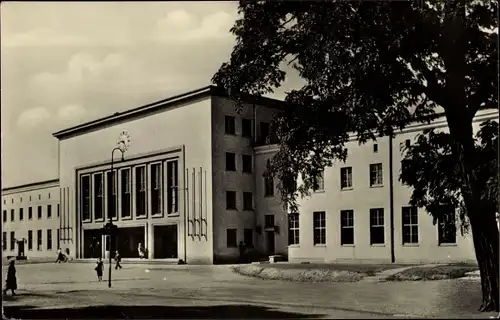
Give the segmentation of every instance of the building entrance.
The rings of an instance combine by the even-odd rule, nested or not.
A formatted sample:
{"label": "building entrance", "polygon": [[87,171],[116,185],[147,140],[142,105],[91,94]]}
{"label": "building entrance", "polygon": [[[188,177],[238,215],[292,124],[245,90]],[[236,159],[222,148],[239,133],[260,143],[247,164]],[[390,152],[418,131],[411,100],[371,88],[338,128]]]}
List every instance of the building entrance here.
{"label": "building entrance", "polygon": [[[139,258],[138,246],[140,242],[143,247],[147,249],[147,243],[145,240],[145,227],[119,227],[117,232],[117,236],[113,240],[114,243],[112,245],[113,249],[117,247],[120,254],[123,258]],[[113,254],[114,257],[114,251]]]}
{"label": "building entrance", "polygon": [[154,259],[161,259],[178,258],[178,244],[177,225],[166,225],[162,226],[154,226]]}
{"label": "building entrance", "polygon": [[91,229],[89,230],[84,230],[84,241],[83,243],[84,247],[83,258],[95,258],[102,257],[102,229]]}

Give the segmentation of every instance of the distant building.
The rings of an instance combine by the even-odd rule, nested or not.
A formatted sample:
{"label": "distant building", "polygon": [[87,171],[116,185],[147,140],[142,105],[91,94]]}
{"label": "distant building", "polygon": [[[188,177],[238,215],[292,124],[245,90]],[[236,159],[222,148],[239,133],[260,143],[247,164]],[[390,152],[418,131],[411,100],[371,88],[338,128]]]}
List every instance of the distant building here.
{"label": "distant building", "polygon": [[[53,209],[57,204],[57,218],[42,220],[4,222],[4,255],[18,255],[17,248],[11,249],[9,237],[28,239],[28,231],[32,230],[34,240],[41,230],[42,250],[26,250],[26,256],[51,256],[56,248],[68,249],[76,259],[103,257],[111,250],[118,249],[124,259],[137,258],[139,242],[145,249],[147,259],[183,260],[189,263],[215,263],[235,260],[239,256],[238,243],[243,241],[261,255],[281,254],[295,261],[371,260],[404,262],[427,261],[461,261],[475,259],[471,237],[462,238],[448,221],[433,225],[431,217],[423,210],[408,207],[410,191],[398,181],[403,147],[428,125],[412,124],[393,139],[386,138],[360,146],[354,140],[349,143],[348,161],[326,169],[318,190],[309,197],[300,201],[300,213],[289,215],[283,211],[274,181],[261,176],[278,147],[265,142],[273,142],[269,124],[283,103],[277,100],[246,96],[241,114],[235,111],[234,105],[221,89],[210,86],[60,131],[53,135],[59,140],[59,179],[48,183],[32,184],[38,188],[23,186],[3,190],[3,209],[8,218],[12,209],[19,216],[19,209],[40,206],[47,212],[49,192]],[[114,173],[110,172],[111,152],[123,130],[131,135],[131,144],[122,160],[119,152],[115,152]],[[101,232],[110,214],[118,228],[110,249],[109,238]],[[498,112],[489,111],[477,116],[478,120],[498,117]],[[52,245],[52,252],[48,247],[49,228],[51,236],[60,235]],[[438,120],[429,126],[446,127],[445,120]],[[38,190],[43,190],[45,196],[38,199]],[[30,194],[33,202],[25,202]],[[392,144],[392,163],[389,149]]]}

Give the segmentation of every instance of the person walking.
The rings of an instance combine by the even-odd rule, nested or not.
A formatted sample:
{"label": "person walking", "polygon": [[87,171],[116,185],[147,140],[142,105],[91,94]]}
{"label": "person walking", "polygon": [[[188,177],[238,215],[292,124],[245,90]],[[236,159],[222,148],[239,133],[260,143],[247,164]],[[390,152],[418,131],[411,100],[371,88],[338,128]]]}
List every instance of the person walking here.
{"label": "person walking", "polygon": [[66,262],[65,261],[65,259],[64,254],[63,254],[61,249],[59,248],[57,251],[57,258],[55,262],[56,263]]}
{"label": "person walking", "polygon": [[115,269],[115,270],[119,268],[120,269],[122,269],[122,266],[120,264],[121,260],[121,256],[118,251],[118,249],[115,254],[115,257],[114,258],[116,262]]}
{"label": "person walking", "polygon": [[97,265],[95,268],[95,269],[97,273],[98,281],[102,281],[103,271],[103,262],[101,258],[98,258]]}
{"label": "person walking", "polygon": [[12,296],[16,295],[14,290],[17,290],[17,280],[16,275],[15,260],[10,260],[6,279],[6,283],[5,287],[3,291],[4,295],[6,295],[8,290],[11,290]]}

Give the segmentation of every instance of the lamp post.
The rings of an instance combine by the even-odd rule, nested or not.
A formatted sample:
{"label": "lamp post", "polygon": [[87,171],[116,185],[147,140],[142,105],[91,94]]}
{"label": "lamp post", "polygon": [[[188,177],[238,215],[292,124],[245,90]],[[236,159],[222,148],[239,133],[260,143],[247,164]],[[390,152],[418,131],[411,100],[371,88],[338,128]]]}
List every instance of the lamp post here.
{"label": "lamp post", "polygon": [[[116,214],[118,214],[117,203],[118,196],[117,179],[117,174],[115,174],[113,166],[114,164],[114,151],[121,151],[122,161],[124,160],[124,154],[127,150],[130,143],[130,137],[127,131],[122,131],[120,134],[117,145],[111,152],[111,175],[113,180],[113,184],[111,188],[111,192],[113,192],[113,186],[116,191],[113,206]],[[113,225],[112,218],[110,210],[108,210],[108,218],[109,222],[104,227],[105,231],[108,235],[109,247],[109,268],[108,287],[111,287],[112,257],[112,237],[115,233],[116,227],[117,226]]]}

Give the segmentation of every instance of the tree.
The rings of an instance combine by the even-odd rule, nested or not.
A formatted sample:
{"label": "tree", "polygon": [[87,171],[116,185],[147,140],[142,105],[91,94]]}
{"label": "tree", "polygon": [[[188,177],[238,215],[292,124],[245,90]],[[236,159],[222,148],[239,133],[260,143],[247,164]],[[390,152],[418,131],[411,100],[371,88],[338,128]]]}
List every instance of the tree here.
{"label": "tree", "polygon": [[[457,165],[454,183],[472,230],[476,254],[481,272],[483,299],[481,310],[499,309],[498,286],[498,231],[495,226],[495,213],[481,198],[486,194],[481,175],[484,166],[475,147],[472,120],[479,109],[498,106],[496,39],[499,30],[491,31],[497,24],[498,1],[420,1],[411,2],[389,1],[380,2],[328,1],[322,3],[297,1],[240,1],[239,12],[242,16],[230,30],[237,38],[229,62],[223,64],[213,78],[214,83],[226,89],[232,99],[239,105],[245,94],[261,95],[270,93],[284,81],[287,65],[296,70],[306,84],[300,89],[286,93],[286,105],[273,122],[279,142],[279,149],[268,172],[277,178],[283,205],[290,210],[296,210],[298,197],[308,194],[319,172],[337,159],[343,160],[346,156],[345,144],[350,132],[356,133],[360,144],[383,135],[393,135],[395,129],[402,128],[410,121],[426,116],[431,118],[437,108],[444,110],[450,133],[446,141],[451,157]],[[295,182],[298,174],[305,179],[299,187]],[[419,189],[415,189],[414,200],[424,193]],[[415,182],[421,189],[424,184]]]}

